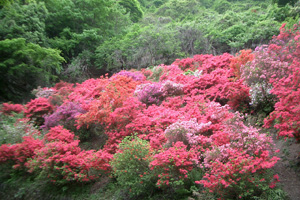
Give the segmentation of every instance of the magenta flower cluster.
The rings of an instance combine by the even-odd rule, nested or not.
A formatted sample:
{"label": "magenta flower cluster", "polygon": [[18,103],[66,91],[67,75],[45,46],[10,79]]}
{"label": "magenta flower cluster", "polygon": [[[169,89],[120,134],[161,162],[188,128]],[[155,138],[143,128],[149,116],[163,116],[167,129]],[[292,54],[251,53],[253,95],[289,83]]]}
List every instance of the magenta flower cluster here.
{"label": "magenta flower cluster", "polygon": [[114,75],[119,75],[126,76],[131,78],[135,81],[139,81],[141,82],[145,80],[146,78],[142,73],[137,71],[136,72],[128,71],[124,71],[124,70]]}
{"label": "magenta flower cluster", "polygon": [[75,122],[76,116],[86,113],[86,110],[83,109],[79,103],[70,102],[66,102],[68,103],[65,103],[56,109],[54,113],[50,115],[44,116],[45,121],[43,126],[41,127],[48,130],[52,127],[54,127],[60,125],[64,125],[66,126]]}
{"label": "magenta flower cluster", "polygon": [[137,87],[135,91],[135,94],[139,100],[147,105],[155,104],[158,105],[163,101],[165,97],[176,96],[182,95],[184,86],[183,84],[176,83],[172,81],[168,80],[163,83],[157,83],[155,82],[151,83],[147,83],[139,85]]}
{"label": "magenta flower cluster", "polygon": [[157,83],[153,82],[155,83],[149,83],[138,85],[135,91],[135,94],[139,100],[140,101],[145,104],[148,105],[154,104],[159,105],[163,99],[163,91],[161,91],[161,83]]}

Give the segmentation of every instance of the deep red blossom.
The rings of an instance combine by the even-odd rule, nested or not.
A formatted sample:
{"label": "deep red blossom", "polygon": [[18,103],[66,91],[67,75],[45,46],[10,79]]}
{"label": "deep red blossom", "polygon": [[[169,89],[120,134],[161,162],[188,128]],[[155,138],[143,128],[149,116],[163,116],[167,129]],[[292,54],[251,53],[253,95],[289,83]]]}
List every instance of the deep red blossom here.
{"label": "deep red blossom", "polygon": [[[263,156],[264,152],[259,156],[252,156],[244,152],[240,149],[231,149],[227,148],[226,151],[227,157],[222,159],[217,158],[208,165],[209,170],[204,176],[202,180],[196,182],[196,184],[201,184],[212,192],[218,193],[221,197],[229,197],[227,191],[232,196],[230,197],[238,196],[246,190],[260,190],[257,188],[258,184],[262,184],[260,178],[256,178],[255,174],[265,173],[267,169],[272,168],[278,160],[279,158],[267,155]],[[266,185],[271,184],[270,187],[275,186],[275,182],[271,182],[273,179],[264,180]]]}
{"label": "deep red blossom", "polygon": [[[109,163],[112,157],[112,155],[101,150],[96,152],[93,150],[88,151],[82,150],[79,146],[79,140],[74,140],[74,134],[67,130],[62,128],[61,126],[58,126],[50,129],[49,133],[45,135],[46,142],[44,147],[35,150],[36,155],[33,158],[28,164],[29,172],[40,171],[40,170],[49,178],[57,183],[64,184],[68,182],[72,182],[76,181],[83,182],[90,181],[94,179],[99,177],[103,172],[107,174],[110,170],[110,166]],[[95,173],[90,173],[93,171]]]}
{"label": "deep red blossom", "polygon": [[56,126],[52,128],[51,128],[48,133],[43,138],[49,142],[59,141],[66,142],[70,142],[74,141],[74,134],[69,131],[70,130],[65,129],[61,126]]}
{"label": "deep red blossom", "polygon": [[27,117],[33,120],[34,120],[37,125],[42,125],[44,121],[44,120],[43,116],[52,112],[54,108],[53,107],[49,102],[48,99],[40,97],[41,98],[34,99],[25,105],[25,109],[26,108],[24,112]]}
{"label": "deep red blossom", "polygon": [[[104,79],[100,81],[105,83],[104,84],[100,84],[91,92],[93,93],[88,93],[88,97],[92,98],[90,102],[87,107],[88,112],[79,116],[77,121],[78,123],[78,127],[85,125],[89,125],[93,123],[98,123],[103,125],[107,125],[110,120],[110,116],[109,118],[110,113],[114,111],[114,110],[123,106],[123,102],[128,98],[132,96],[135,89],[139,82],[134,81],[133,79],[125,76],[115,76],[108,80]],[[95,91],[97,91],[97,95],[89,95],[94,94]],[[73,98],[78,99],[74,95]]]}
{"label": "deep red blossom", "polygon": [[157,154],[153,157],[153,161],[150,164],[150,169],[155,171],[157,174],[158,179],[159,177],[157,184],[159,186],[167,185],[168,186],[170,182],[175,182],[181,179],[187,178],[187,174],[193,169],[195,164],[197,164],[197,157],[195,153],[195,152],[186,150],[186,145],[185,145],[181,142],[176,142],[173,146],[166,150],[162,150],[161,152]]}
{"label": "deep red blossom", "polygon": [[15,104],[3,103],[0,112],[6,115],[10,115],[14,112],[15,113],[20,113],[24,111],[24,106],[20,104]]}
{"label": "deep red blossom", "polygon": [[278,135],[285,137],[295,137],[299,142],[300,136],[300,117],[300,106],[299,108],[300,100],[300,77],[300,42],[298,39],[300,34],[299,30],[300,28],[300,24],[296,24],[294,27],[294,30],[286,30],[284,25],[281,27],[279,35],[274,37],[271,43],[268,50],[277,56],[280,61],[288,63],[288,69],[284,76],[273,76],[270,81],[273,87],[273,88],[270,92],[275,95],[278,99],[278,101],[275,105],[275,110],[271,113],[269,118],[265,120],[265,126],[270,127],[274,121],[278,122],[273,126],[279,130]]}
{"label": "deep red blossom", "polygon": [[16,169],[21,169],[26,170],[26,168],[28,160],[34,158],[36,154],[36,150],[41,149],[44,145],[43,141],[38,139],[35,139],[31,136],[24,136],[23,138],[23,142],[18,144],[10,145],[5,144],[1,146],[0,147],[0,163],[11,161],[13,162],[13,168]]}

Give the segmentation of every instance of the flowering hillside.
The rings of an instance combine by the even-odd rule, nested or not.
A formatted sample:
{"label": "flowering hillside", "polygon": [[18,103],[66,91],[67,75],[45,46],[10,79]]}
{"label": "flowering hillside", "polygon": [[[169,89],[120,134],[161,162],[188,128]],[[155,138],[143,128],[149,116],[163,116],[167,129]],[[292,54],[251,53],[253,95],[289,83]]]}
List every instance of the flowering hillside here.
{"label": "flowering hillside", "polygon": [[[205,199],[211,198],[230,199],[255,199],[267,195],[276,188],[280,177],[271,170],[278,160],[271,135],[263,133],[258,129],[245,123],[246,115],[264,113],[266,128],[275,124],[279,136],[300,138],[299,110],[300,33],[299,25],[295,25],[293,30],[286,30],[283,25],[278,36],[274,36],[269,45],[258,47],[255,51],[245,50],[236,55],[224,54],[218,56],[208,55],[197,55],[193,57],[175,61],[170,65],[161,65],[139,71],[134,70],[122,71],[111,76],[103,76],[97,79],[89,79],[80,84],[72,84],[61,82],[50,88],[39,88],[36,98],[24,105],[3,103],[0,122],[7,122],[1,130],[0,163],[2,176],[7,176],[11,173],[19,173],[61,187],[68,187],[81,183],[89,184],[98,182],[107,177],[123,191],[124,198],[145,198],[158,194],[173,195],[183,197],[191,196],[194,191]],[[84,142],[96,142],[95,137],[102,145],[85,148]],[[17,136],[13,137],[14,132],[18,132]]]}

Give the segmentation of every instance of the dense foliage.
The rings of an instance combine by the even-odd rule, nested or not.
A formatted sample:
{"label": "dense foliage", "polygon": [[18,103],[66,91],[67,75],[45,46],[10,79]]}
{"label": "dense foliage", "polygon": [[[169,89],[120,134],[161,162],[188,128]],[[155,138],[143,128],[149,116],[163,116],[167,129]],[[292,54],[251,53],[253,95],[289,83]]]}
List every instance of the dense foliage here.
{"label": "dense foliage", "polygon": [[59,51],[54,49],[44,48],[36,44],[31,43],[27,43],[24,38],[18,38],[16,39],[8,39],[0,41],[0,51],[1,55],[0,62],[1,78],[0,85],[1,101],[6,100],[10,100],[19,101],[27,94],[36,87],[40,85],[49,85],[58,79],[58,75],[62,69],[61,64],[64,60],[60,55]]}
{"label": "dense foliage", "polygon": [[278,29],[284,21],[290,26],[298,21],[299,3],[294,1],[260,1],[246,0],[238,1],[216,0],[211,1],[203,0],[157,0],[153,1],[143,0],[84,0],[65,0],[61,1],[53,0],[29,0],[25,1],[13,0],[0,2],[0,30],[1,72],[1,101],[7,101],[22,102],[24,96],[29,100],[30,91],[38,86],[49,87],[59,79],[63,79],[69,82],[81,82],[89,78],[98,76],[107,72],[111,73],[132,68],[139,69],[164,63],[169,64],[178,58],[191,57],[198,54],[209,54],[218,55],[226,52],[234,54],[243,49],[252,49],[261,44],[266,44],[273,36],[278,34]]}

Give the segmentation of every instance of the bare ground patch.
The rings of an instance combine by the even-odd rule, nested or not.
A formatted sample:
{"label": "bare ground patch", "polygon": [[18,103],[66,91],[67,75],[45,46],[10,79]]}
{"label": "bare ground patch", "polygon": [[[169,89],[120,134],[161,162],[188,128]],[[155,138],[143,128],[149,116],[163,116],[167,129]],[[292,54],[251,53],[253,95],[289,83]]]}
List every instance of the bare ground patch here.
{"label": "bare ground patch", "polygon": [[279,175],[280,179],[280,183],[283,189],[288,195],[291,200],[300,200],[300,174],[299,176],[300,170],[300,158],[299,160],[300,144],[296,143],[294,139],[287,139],[289,140],[285,141],[282,139],[276,139],[274,136],[274,142],[276,146],[277,149],[281,149],[279,155],[281,159],[277,163],[274,168],[275,172]]}

